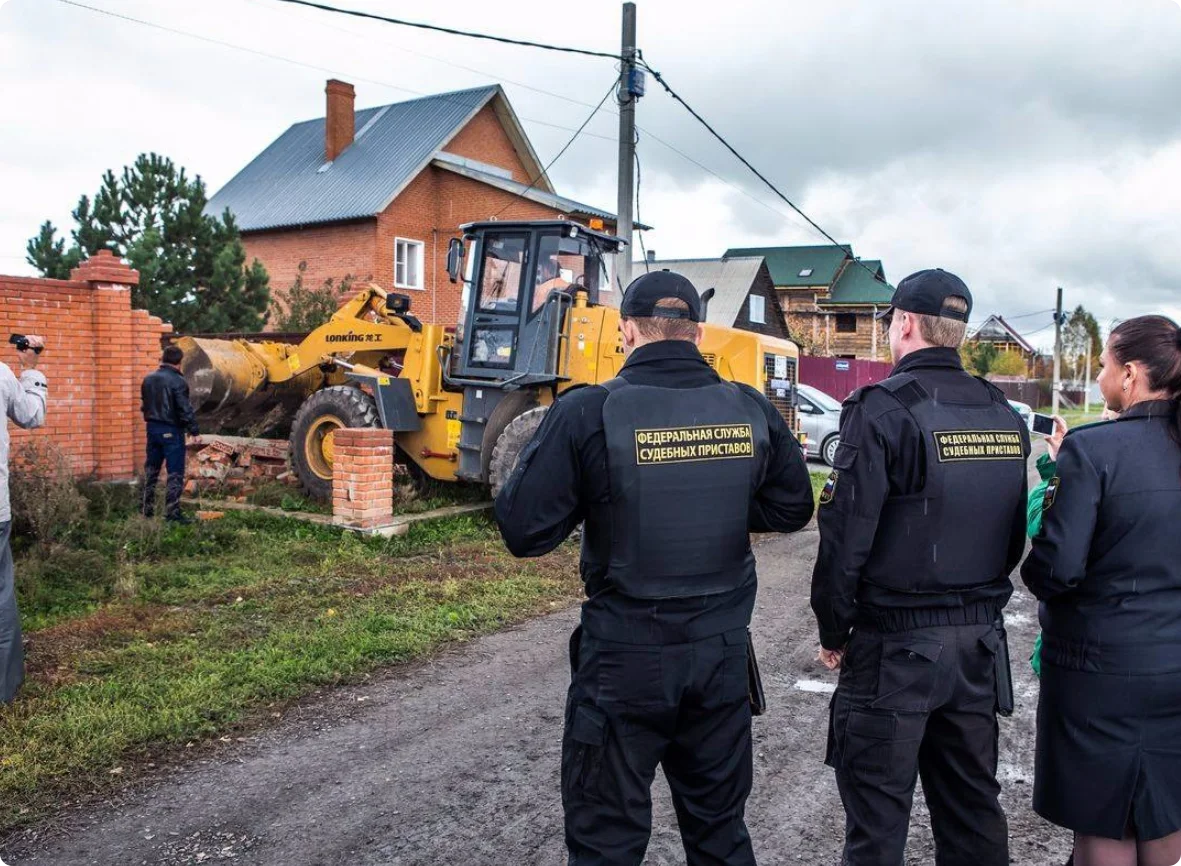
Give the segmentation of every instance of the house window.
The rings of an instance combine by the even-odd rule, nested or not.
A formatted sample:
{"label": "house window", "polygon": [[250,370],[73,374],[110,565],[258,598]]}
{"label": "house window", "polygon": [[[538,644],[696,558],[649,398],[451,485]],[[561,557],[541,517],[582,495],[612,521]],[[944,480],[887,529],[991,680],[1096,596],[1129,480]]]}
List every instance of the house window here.
{"label": "house window", "polygon": [[395,284],[396,288],[423,289],[423,266],[424,244],[418,241],[396,238],[395,243]]}
{"label": "house window", "polygon": [[751,294],[749,297],[749,319],[752,324],[766,324],[765,303],[765,297]]}
{"label": "house window", "polygon": [[837,333],[857,333],[857,317],[853,314],[837,314],[835,317],[836,329]]}
{"label": "house window", "polygon": [[799,271],[798,276],[801,277],[808,277],[812,276],[813,272],[813,268],[804,268]]}

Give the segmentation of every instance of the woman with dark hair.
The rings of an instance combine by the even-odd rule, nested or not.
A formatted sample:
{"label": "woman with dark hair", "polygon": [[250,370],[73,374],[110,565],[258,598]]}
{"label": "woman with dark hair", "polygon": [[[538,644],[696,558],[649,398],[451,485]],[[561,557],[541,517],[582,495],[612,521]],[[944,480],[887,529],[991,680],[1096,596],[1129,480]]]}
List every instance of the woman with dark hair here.
{"label": "woman with dark hair", "polygon": [[1120,413],[1117,420],[1078,428],[1067,435],[1058,455],[1057,473],[1045,490],[1042,528],[1022,569],[1023,581],[1042,602],[1042,678],[1038,710],[1034,808],[1043,817],[1075,832],[1074,866],[1175,866],[1181,858],[1181,329],[1168,317],[1145,316],[1123,322],[1112,331],[1102,357],[1098,382],[1108,409]]}

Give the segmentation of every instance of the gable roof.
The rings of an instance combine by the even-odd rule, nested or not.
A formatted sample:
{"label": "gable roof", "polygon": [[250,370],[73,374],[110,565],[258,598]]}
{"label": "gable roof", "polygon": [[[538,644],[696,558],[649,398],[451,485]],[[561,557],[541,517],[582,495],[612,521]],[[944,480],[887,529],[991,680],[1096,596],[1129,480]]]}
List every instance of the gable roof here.
{"label": "gable roof", "polygon": [[1035,353],[1035,348],[999,315],[992,314],[973,333],[971,339],[980,342],[1016,342],[1026,353]]}
{"label": "gable roof", "polygon": [[[499,84],[442,94],[356,111],[354,141],[332,163],[325,160],[325,121],[323,117],[294,124],[211,197],[204,212],[219,216],[227,207],[235,216],[240,230],[247,231],[350,220],[379,214],[485,105],[491,103],[531,176],[542,175],[542,168]],[[548,177],[539,178],[537,188],[553,193]]]}
{"label": "gable roof", "polygon": [[765,258],[775,287],[802,287],[831,285],[844,261],[852,255],[851,245],[835,246],[831,244],[824,245],[741,248],[728,249],[724,257],[742,257],[757,256]]}
{"label": "gable roof", "polygon": [[833,304],[888,305],[895,289],[885,281],[884,269],[880,260],[853,260],[848,263],[831,289],[829,298],[820,300],[821,305]]}
{"label": "gable roof", "polygon": [[[697,259],[663,260],[646,263],[649,270],[667,269],[688,278],[700,292],[714,287],[715,293],[707,308],[707,323],[732,327],[740,312],[742,306],[754,285],[760,269],[765,267],[765,259],[760,256],[748,257],[730,257],[719,259]],[[633,274],[641,273],[645,265],[645,261],[638,261],[633,264]]]}
{"label": "gable roof", "polygon": [[[486,184],[570,215],[600,218],[614,222],[618,219],[616,214],[538,188],[519,182],[490,166],[481,167],[471,160],[441,151],[431,163],[436,167]],[[635,230],[650,230],[650,226],[635,222]]]}

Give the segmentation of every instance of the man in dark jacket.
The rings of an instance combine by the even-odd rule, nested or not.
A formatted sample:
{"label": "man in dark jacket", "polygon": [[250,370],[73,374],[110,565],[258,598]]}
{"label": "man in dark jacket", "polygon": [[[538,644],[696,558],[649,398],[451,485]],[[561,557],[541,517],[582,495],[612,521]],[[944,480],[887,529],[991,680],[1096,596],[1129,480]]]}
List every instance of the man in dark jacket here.
{"label": "man in dark jacket", "polygon": [[999,617],[1013,590],[1009,575],[1024,553],[1028,431],[997,388],[964,372],[958,353],[972,304],[968,288],[956,275],[934,268],[901,280],[892,300],[889,339],[896,365],[890,378],[851,394],[842,411],[840,445],[818,509],[820,547],[812,584],[812,606],[819,624],[822,663],[842,671],[832,704],[827,761],[833,767],[847,818],[843,863],[852,866],[900,866],[903,860],[916,775],[922,776],[939,866],[1003,866],[1008,863],[1006,819],[997,799],[997,709],[1005,710],[1011,691]]}
{"label": "man in dark jacket", "polygon": [[810,482],[800,445],[770,402],[754,388],[721,380],[699,352],[702,314],[698,293],[685,277],[664,271],[643,275],[630,285],[621,303],[623,343],[629,355],[617,379],[562,395],[552,406],[496,501],[496,517],[508,548],[517,556],[539,556],[555,548],[584,521],[581,572],[588,598],[570,645],[572,680],[567,701],[560,775],[570,862],[586,866],[620,866],[642,862],[651,830],[650,787],[658,764],[668,778],[689,865],[755,863],[743,815],[752,780],[752,747],[746,638],[757,586],[749,532],[791,532],[805,527],[814,512]]}
{"label": "man in dark jacket", "polygon": [[189,398],[189,387],[179,368],[184,355],[179,347],[170,345],[163,350],[161,367],[144,378],[141,388],[142,410],[147,427],[147,449],[142,506],[143,516],[152,517],[154,513],[156,484],[162,467],[167,465],[166,520],[182,523],[189,522],[181,511],[180,500],[184,485],[185,465],[185,433],[197,435],[199,430]]}

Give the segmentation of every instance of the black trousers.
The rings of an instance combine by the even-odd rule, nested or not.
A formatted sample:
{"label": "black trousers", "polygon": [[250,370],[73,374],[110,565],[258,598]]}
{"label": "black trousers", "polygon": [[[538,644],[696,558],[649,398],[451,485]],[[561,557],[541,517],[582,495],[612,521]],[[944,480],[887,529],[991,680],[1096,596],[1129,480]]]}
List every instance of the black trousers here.
{"label": "black trousers", "polygon": [[176,426],[154,422],[147,422],[147,449],[142,506],[143,515],[151,517],[154,513],[156,484],[162,467],[167,466],[166,503],[166,516],[170,518],[180,517],[181,511],[180,501],[184,485],[186,451],[184,430]]}
{"label": "black trousers", "polygon": [[846,839],[842,866],[902,866],[916,777],[921,776],[932,825],[938,866],[1008,866],[1007,822],[998,801],[1000,787],[996,779],[999,729],[995,712],[996,680],[994,660],[1000,641],[991,625],[928,627],[899,633],[854,631],[831,705],[828,762],[836,771],[837,784],[846,813]]}
{"label": "black trousers", "polygon": [[568,696],[562,759],[562,791],[570,866],[638,866],[643,859],[651,831],[651,786],[657,765],[662,766],[670,787],[689,866],[745,866],[755,862],[743,814],[752,783],[751,718],[748,695],[745,629],[695,642],[663,646],[621,644],[595,640],[578,629],[571,638],[572,681]]}

